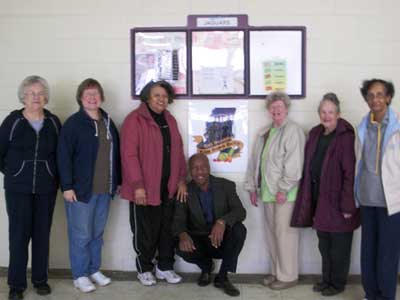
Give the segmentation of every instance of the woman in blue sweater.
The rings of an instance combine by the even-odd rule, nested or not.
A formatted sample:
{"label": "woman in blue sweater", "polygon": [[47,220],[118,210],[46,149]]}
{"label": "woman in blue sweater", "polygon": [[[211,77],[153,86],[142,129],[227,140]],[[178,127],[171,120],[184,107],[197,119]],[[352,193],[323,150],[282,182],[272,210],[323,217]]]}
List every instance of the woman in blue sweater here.
{"label": "woman in blue sweater", "polygon": [[99,107],[104,100],[104,92],[99,82],[90,78],[85,80],[78,86],[76,98],[81,109],[67,119],[61,130],[58,148],[58,165],[66,212],[68,227],[70,261],[75,287],[83,292],[90,292],[95,290],[92,280],[100,286],[108,285],[112,280],[100,272],[101,260],[101,252],[104,230],[107,220],[111,197],[117,192],[117,187],[121,184],[119,139],[117,130],[109,115]]}

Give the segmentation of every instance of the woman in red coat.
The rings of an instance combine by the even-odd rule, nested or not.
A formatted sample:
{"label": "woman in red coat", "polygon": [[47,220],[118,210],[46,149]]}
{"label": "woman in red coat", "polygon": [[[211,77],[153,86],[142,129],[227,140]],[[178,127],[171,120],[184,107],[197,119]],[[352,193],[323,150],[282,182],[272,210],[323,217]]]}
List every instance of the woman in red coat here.
{"label": "woman in red coat", "polygon": [[[151,82],[147,84],[143,89],[140,96],[142,102],[139,107],[130,113],[124,121],[121,132],[122,185],[121,190],[121,197],[130,201],[130,220],[133,237],[133,245],[137,255],[136,264],[139,279],[142,284],[148,286],[156,284],[156,279],[166,280],[169,283],[178,283],[183,279],[173,271],[174,257],[174,239],[172,235],[171,226],[174,209],[175,193],[179,200],[184,201],[187,195],[186,190],[186,165],[182,141],[175,118],[167,110],[168,104],[173,102],[174,92],[172,86],[166,81]],[[153,261],[156,252],[158,252],[157,263],[155,270],[156,278],[152,273],[154,268]]]}
{"label": "woman in red coat", "polygon": [[345,287],[349,270],[353,232],[360,225],[359,212],[355,205],[353,194],[355,158],[354,147],[355,134],[352,125],[340,117],[340,103],[335,93],[327,93],[321,101],[318,110],[321,123],[310,131],[305,150],[305,159],[302,177],[290,226],[297,227],[312,227],[317,230],[318,245],[322,258],[322,281],[315,284],[313,290],[325,296],[332,296],[343,291]]}

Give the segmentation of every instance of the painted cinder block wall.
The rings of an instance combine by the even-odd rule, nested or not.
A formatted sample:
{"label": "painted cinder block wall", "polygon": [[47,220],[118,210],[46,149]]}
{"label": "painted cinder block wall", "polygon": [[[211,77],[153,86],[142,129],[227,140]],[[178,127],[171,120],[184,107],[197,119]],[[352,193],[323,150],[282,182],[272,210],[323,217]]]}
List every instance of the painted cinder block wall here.
{"label": "painted cinder block wall", "polygon": [[[400,2],[393,0],[307,0],[303,1],[291,0],[272,1],[268,0],[204,0],[200,1],[188,0],[153,1],[133,0],[88,0],[84,1],[22,0],[0,1],[0,121],[12,110],[20,107],[16,94],[17,86],[26,75],[39,74],[49,81],[51,88],[51,98],[48,108],[64,120],[78,108],[75,99],[76,86],[86,77],[93,77],[99,80],[105,89],[106,99],[105,106],[119,127],[128,112],[137,106],[138,102],[130,99],[130,49],[129,30],[134,27],[155,26],[186,26],[187,14],[248,14],[250,25],[259,26],[282,25],[302,25],[307,27],[307,95],[305,99],[293,101],[290,117],[299,123],[306,131],[318,123],[317,104],[322,95],[329,91],[336,92],[342,102],[342,115],[355,125],[368,110],[358,91],[362,79],[374,77],[390,78],[398,88],[400,81],[400,40],[397,33],[400,21],[396,14],[400,9]],[[135,270],[128,215],[128,203],[117,198],[112,204],[110,216],[105,235],[105,244],[103,254],[103,268],[109,270]],[[247,210],[248,216],[245,222],[248,229],[248,237],[239,261],[238,273],[264,273],[268,271],[268,259],[263,231],[264,225],[262,209],[250,206],[247,193],[242,189],[244,173],[220,174],[237,182],[237,190]],[[59,195],[55,211],[51,241],[50,268],[69,268],[68,247],[63,201]],[[315,234],[310,228],[301,232],[300,263],[300,272],[304,274],[320,273],[320,261]],[[255,132],[269,121],[262,100],[249,100],[249,145],[254,142]],[[8,228],[3,189],[0,198],[0,266],[8,266]],[[170,109],[177,119],[186,147],[188,139],[187,132],[188,100],[180,100],[171,105]],[[355,234],[352,257],[351,272],[355,274],[359,273],[359,253],[360,231]],[[197,269],[178,259],[177,271],[193,271]],[[396,94],[392,106],[399,111],[400,105]]]}

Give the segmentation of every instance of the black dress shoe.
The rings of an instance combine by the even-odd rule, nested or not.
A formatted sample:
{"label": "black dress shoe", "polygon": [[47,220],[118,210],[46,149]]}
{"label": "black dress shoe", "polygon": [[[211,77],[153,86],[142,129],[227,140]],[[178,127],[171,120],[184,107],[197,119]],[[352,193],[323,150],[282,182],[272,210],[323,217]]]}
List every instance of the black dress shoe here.
{"label": "black dress shoe", "polygon": [[216,276],[214,282],[214,286],[217,288],[223,289],[224,293],[230,296],[238,296],[240,295],[240,291],[230,282],[228,277],[221,278],[218,276]]}
{"label": "black dress shoe", "polygon": [[43,284],[34,285],[35,290],[36,288],[36,293],[39,295],[47,295],[51,293],[51,289],[49,285],[46,283],[41,283]]}
{"label": "black dress shoe", "polygon": [[314,284],[312,289],[313,289],[314,292],[321,292],[325,289],[329,287],[329,284],[325,282],[321,281],[323,282],[318,282]]}
{"label": "black dress shoe", "polygon": [[322,290],[321,294],[324,296],[334,296],[342,292],[343,292],[344,289],[337,289],[332,286],[328,286],[330,287],[323,289],[325,290]]}
{"label": "black dress shoe", "polygon": [[206,286],[210,284],[211,282],[211,274],[208,272],[201,272],[201,273],[197,281],[197,283],[198,285],[204,287],[202,286]]}
{"label": "black dress shoe", "polygon": [[19,300],[23,299],[23,293],[24,292],[20,291],[14,289],[10,289],[8,299],[11,300]]}

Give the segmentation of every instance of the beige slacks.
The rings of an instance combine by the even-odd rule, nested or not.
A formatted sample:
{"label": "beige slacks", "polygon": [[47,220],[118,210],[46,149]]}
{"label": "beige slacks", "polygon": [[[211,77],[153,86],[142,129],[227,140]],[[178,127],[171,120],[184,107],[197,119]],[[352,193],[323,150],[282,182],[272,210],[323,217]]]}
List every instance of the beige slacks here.
{"label": "beige slacks", "polygon": [[268,203],[264,203],[264,209],[266,225],[266,238],[268,251],[270,255],[271,267],[271,272],[279,281],[290,282],[298,279],[298,254],[299,234],[298,229],[290,227],[290,222],[294,206],[294,202],[285,202],[284,204]]}

